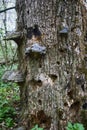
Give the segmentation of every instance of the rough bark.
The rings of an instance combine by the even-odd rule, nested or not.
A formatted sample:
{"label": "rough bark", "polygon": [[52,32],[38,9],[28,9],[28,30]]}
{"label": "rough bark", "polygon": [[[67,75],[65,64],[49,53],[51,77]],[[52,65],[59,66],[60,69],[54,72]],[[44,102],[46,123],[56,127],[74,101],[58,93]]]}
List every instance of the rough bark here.
{"label": "rough bark", "polygon": [[[75,122],[83,122],[87,121],[87,119],[85,116],[85,121],[81,120],[83,116],[82,112],[83,113],[87,114],[87,113],[84,109],[83,103],[84,105],[87,101],[87,93],[86,95],[87,89],[86,84],[87,74],[86,61],[87,35],[87,23],[86,16],[87,18],[86,9],[82,1],[78,0],[66,0],[68,1],[62,0],[16,0],[16,8],[18,17],[17,18],[17,31],[24,33],[19,40],[16,40],[18,46],[19,70],[25,75],[25,79],[24,83],[20,84],[20,92],[22,108],[21,109],[21,114],[20,118],[23,124],[26,128],[28,130],[33,127],[37,124],[47,130],[64,130],[66,125],[68,121]],[[36,43],[40,47],[46,47],[46,54],[37,50],[36,52],[32,46],[36,45]],[[40,32],[35,35],[35,25],[38,25]],[[35,39],[37,35],[40,39]],[[33,32],[29,30],[33,30]],[[26,50],[28,50],[27,52],[26,54]]]}

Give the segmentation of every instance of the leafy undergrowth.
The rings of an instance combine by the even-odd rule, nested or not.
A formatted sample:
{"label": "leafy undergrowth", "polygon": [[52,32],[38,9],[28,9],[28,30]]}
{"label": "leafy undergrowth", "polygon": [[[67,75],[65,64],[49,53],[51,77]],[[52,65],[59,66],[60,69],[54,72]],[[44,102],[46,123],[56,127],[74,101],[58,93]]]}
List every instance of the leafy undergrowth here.
{"label": "leafy undergrowth", "polygon": [[17,122],[16,119],[18,115],[16,108],[17,109],[18,109],[19,101],[19,94],[18,96],[19,91],[17,86],[15,86],[12,90],[12,88],[8,86],[9,87],[4,87],[2,88],[1,86],[0,91],[0,130],[3,130],[3,128],[9,129],[15,126],[16,124],[17,126]]}
{"label": "leafy undergrowth", "polygon": [[38,127],[38,125],[36,125],[30,130],[45,130],[42,128]]}
{"label": "leafy undergrowth", "polygon": [[79,123],[72,124],[71,122],[68,122],[68,127],[67,125],[66,130],[85,130],[83,124]]}

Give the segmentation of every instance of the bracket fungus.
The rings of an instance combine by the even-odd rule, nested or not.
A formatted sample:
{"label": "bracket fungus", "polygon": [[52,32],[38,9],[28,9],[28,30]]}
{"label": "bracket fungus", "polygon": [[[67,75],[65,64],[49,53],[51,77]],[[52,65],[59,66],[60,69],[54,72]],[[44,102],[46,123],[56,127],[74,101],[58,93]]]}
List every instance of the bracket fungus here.
{"label": "bracket fungus", "polygon": [[67,36],[69,31],[68,27],[63,27],[59,32],[60,35],[63,36]]}
{"label": "bracket fungus", "polygon": [[7,34],[4,38],[4,40],[12,40],[16,42],[18,45],[23,37],[23,33],[25,32],[10,32],[12,33],[7,33]]}
{"label": "bracket fungus", "polygon": [[46,53],[46,47],[44,46],[38,45],[40,44],[36,43],[34,44],[30,47],[26,48],[25,53],[27,55],[31,55],[38,54],[40,56],[41,55],[45,55]]}
{"label": "bracket fungus", "polygon": [[24,82],[24,78],[23,74],[19,71],[12,70],[10,71],[6,71],[2,77],[2,80],[5,82],[14,82],[19,83],[20,82]]}

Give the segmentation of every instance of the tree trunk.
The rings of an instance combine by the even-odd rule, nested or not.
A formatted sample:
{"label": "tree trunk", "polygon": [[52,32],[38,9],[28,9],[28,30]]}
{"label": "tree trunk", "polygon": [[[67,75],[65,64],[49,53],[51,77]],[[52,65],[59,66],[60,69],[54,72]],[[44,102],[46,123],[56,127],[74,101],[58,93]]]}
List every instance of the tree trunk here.
{"label": "tree trunk", "polygon": [[[87,59],[86,49],[87,47],[87,30],[86,32],[87,25],[86,16],[87,18],[86,9],[84,3],[80,0],[21,0],[16,0],[17,22],[17,32],[23,32],[20,38],[15,38],[18,46],[19,69],[24,75],[24,82],[19,84],[20,86],[21,108],[21,114],[20,119],[23,124],[26,128],[28,130],[32,128],[37,124],[45,130],[65,130],[65,125],[66,127],[68,121],[75,122],[82,122],[82,112],[87,113],[85,110],[87,109],[87,93],[86,95],[87,89],[86,85],[87,71],[86,65]],[[87,121],[87,117],[85,117],[85,121]],[[86,107],[83,106],[86,105]]]}

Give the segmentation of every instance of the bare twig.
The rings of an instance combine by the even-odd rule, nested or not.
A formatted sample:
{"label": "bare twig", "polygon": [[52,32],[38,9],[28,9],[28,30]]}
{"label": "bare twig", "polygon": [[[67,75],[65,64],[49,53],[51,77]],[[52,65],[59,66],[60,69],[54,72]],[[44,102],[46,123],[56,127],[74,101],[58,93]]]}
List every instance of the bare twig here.
{"label": "bare twig", "polygon": [[15,5],[14,7],[7,8],[3,10],[0,10],[0,14],[1,13],[5,12],[9,10],[15,9]]}

